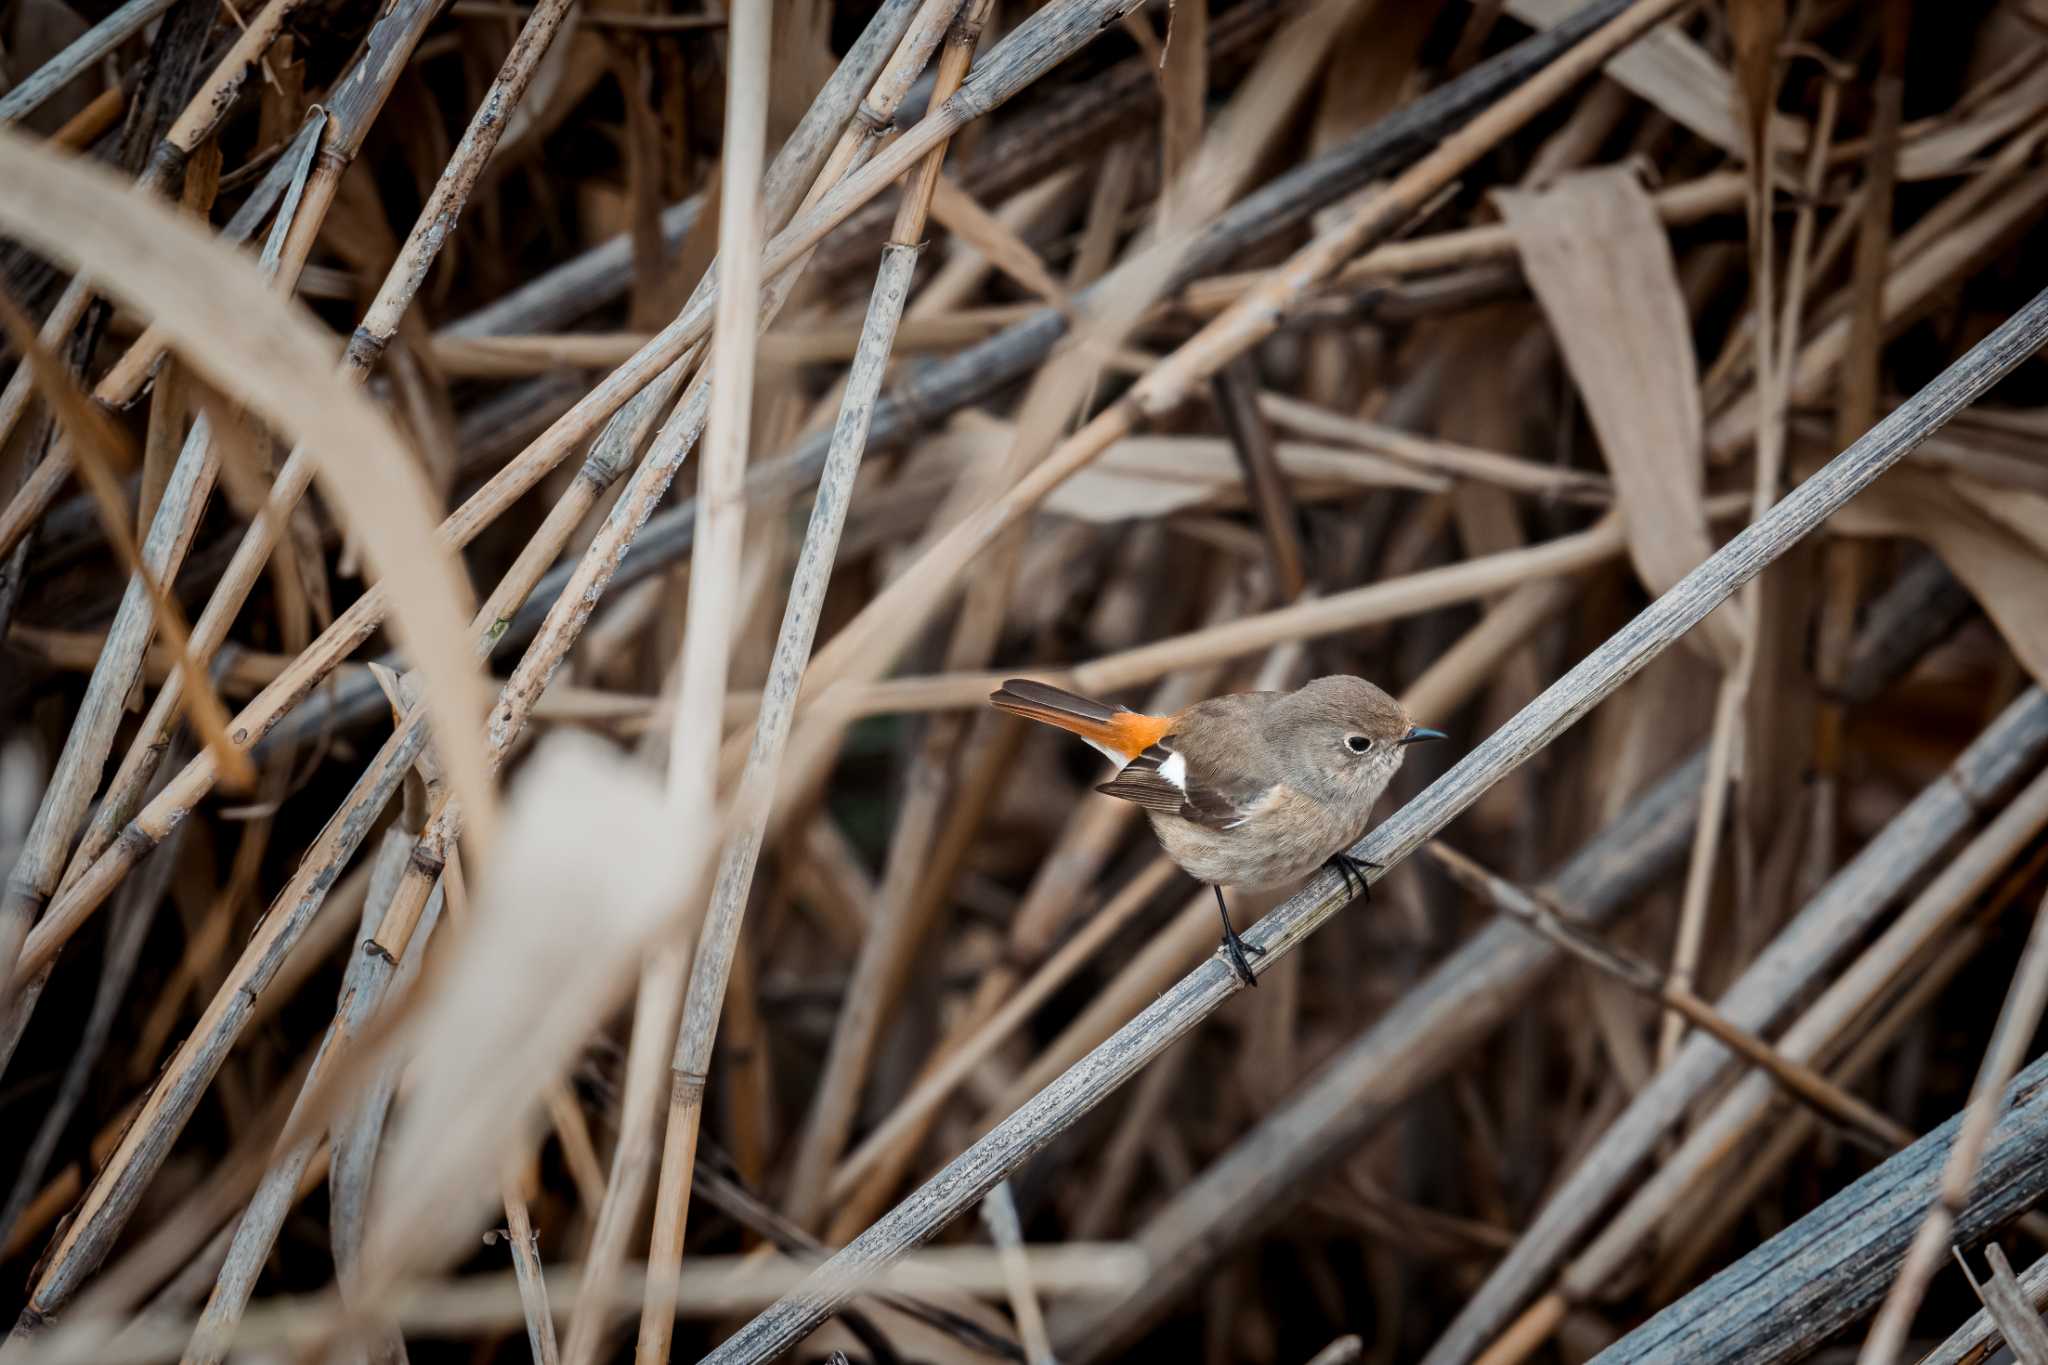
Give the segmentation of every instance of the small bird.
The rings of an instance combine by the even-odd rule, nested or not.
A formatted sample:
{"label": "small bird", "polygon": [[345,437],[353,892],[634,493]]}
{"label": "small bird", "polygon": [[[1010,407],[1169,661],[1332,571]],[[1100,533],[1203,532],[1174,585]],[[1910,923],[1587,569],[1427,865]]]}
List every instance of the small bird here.
{"label": "small bird", "polygon": [[1363,834],[1372,809],[1414,742],[1445,738],[1441,731],[1416,726],[1393,697],[1361,678],[1339,675],[1315,679],[1293,692],[1261,691],[1213,697],[1166,716],[1141,714],[1028,679],[1011,679],[989,697],[996,708],[1073,733],[1121,766],[1116,777],[1095,790],[1142,806],[1169,858],[1215,893],[1223,928],[1222,948],[1240,981],[1255,987],[1245,944],[1233,928],[1222,887],[1257,889],[1296,881],[1324,866],[1334,866],[1363,892],[1368,864],[1344,852]]}

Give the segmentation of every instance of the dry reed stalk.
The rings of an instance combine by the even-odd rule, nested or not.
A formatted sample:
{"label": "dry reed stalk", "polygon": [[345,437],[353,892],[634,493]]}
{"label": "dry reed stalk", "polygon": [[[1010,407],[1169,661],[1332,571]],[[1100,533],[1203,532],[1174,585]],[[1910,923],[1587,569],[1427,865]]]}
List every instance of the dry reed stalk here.
{"label": "dry reed stalk", "polygon": [[[1310,639],[1388,621],[1501,592],[1529,579],[1575,576],[1617,557],[1626,544],[1618,522],[1609,519],[1547,543],[1415,573],[1217,624],[1069,667],[1036,670],[1041,679],[1088,694],[1112,693],[1180,670],[1232,659],[1296,639]],[[996,672],[893,679],[868,685],[847,700],[856,715],[979,706],[1002,679]]]}
{"label": "dry reed stalk", "polygon": [[1888,1364],[1897,1358],[1927,1285],[1940,1264],[1961,1211],[1966,1207],[1986,1141],[1999,1116],[2004,1093],[2018,1067],[2048,1001],[2048,913],[2037,912],[2034,928],[2023,951],[1941,1175],[1936,1200],[1908,1246],[1903,1261],[1859,1355],[1860,1362]]}
{"label": "dry reed stalk", "polygon": [[107,15],[0,98],[0,124],[22,121],[79,74],[169,10],[176,0],[132,0]]}
{"label": "dry reed stalk", "polygon": [[1886,1151],[1910,1144],[1913,1134],[1800,1061],[1788,1057],[1752,1033],[1730,1022],[1671,973],[1661,973],[1642,960],[1627,956],[1578,929],[1558,907],[1492,873],[1473,860],[1442,844],[1431,844],[1429,853],[1462,885],[1489,900],[1500,912],[1513,916],[1572,955],[1682,1016],[1688,1024],[1701,1028],[1777,1082],[1784,1091],[1828,1119]]}
{"label": "dry reed stalk", "polygon": [[[1055,1319],[1055,1336],[1069,1356],[1104,1358],[1209,1277],[1220,1260],[1293,1207],[1333,1165],[1388,1121],[1398,1105],[1443,1072],[1463,1051],[1495,1031],[1562,955],[1508,921],[1493,923],[1439,965],[1391,1011],[1348,1044],[1297,1094],[1270,1114],[1199,1178],[1179,1192],[1139,1233],[1158,1267],[1141,1295],[1098,1312]],[[1705,757],[1700,750],[1622,808],[1613,822],[1547,881],[1550,898],[1574,910],[1589,928],[1609,924],[1682,858],[1695,822]],[[1866,699],[1888,686],[1952,627],[1960,606],[1921,576],[1904,578],[1872,611],[1844,691],[1849,700]],[[1923,859],[1932,859],[1972,809],[1961,793],[1936,787],[1924,809],[1898,827],[1916,833]],[[1975,752],[1973,771],[2001,762],[2006,741],[2001,735]],[[2038,727],[2033,750],[2048,746],[2048,728]],[[1926,819],[1931,809],[1944,809],[1947,823]]]}
{"label": "dry reed stalk", "polygon": [[[1179,263],[1196,227],[1212,218],[1299,97],[1302,73],[1321,61],[1338,7],[1323,3],[1292,22],[1235,98],[1229,123],[1203,146],[1177,210],[1182,217],[1171,235],[1137,246],[1074,349],[1043,371],[1023,403],[1016,442],[1000,466],[981,479],[961,481],[933,522],[943,528],[903,574],[825,647],[805,681],[806,693],[839,681],[857,668],[884,666],[956,581],[946,553],[967,545],[992,551],[969,592],[947,648],[949,667],[979,665],[993,649],[1016,560],[1014,487],[1054,443],[1058,429],[1094,381],[1093,355],[1119,344]],[[990,755],[987,724],[972,737],[955,717],[943,717],[926,732],[910,781],[910,796],[892,838],[882,892],[884,907],[863,946],[795,1159],[790,1206],[801,1223],[817,1219],[831,1172],[842,1152],[887,1006],[938,904],[935,894],[918,897],[927,850],[946,801],[986,801],[995,783],[974,771]],[[922,603],[874,610],[893,593]],[[1005,486],[1013,491],[992,503],[986,500]],[[989,516],[1007,502],[1011,515]]]}
{"label": "dry reed stalk", "polygon": [[[1490,785],[1580,716],[1889,466],[1926,431],[1939,425],[2048,338],[2048,295],[2035,299],[1944,374],[1743,531],[1567,674],[1421,796],[1375,830],[1353,854],[1390,864],[1442,827]],[[1193,972],[1107,1042],[1017,1111],[834,1258],[841,1267],[883,1263],[932,1235],[1024,1159],[1242,987],[1219,959]],[[829,1289],[808,1288],[790,1295],[720,1347],[709,1359],[731,1362],[764,1358],[808,1331],[837,1301]],[[1324,878],[1267,916],[1253,931],[1267,968],[1341,907],[1339,889]]]}
{"label": "dry reed stalk", "polygon": [[[730,660],[733,617],[732,586],[738,574],[745,506],[739,495],[751,427],[759,291],[769,59],[769,12],[761,6],[737,10],[732,19],[718,218],[717,315],[709,361],[717,377],[708,403],[706,449],[698,506],[698,554],[693,560],[688,597],[688,628],[678,669],[665,794],[668,816],[678,830],[703,830],[712,825],[720,720]],[[599,1294],[641,1213],[647,1176],[657,1157],[651,1129],[660,1111],[660,1051],[682,1008],[685,978],[695,951],[695,927],[658,951],[642,973],[633,1045],[644,1064],[633,1068],[626,1099],[629,1113],[638,1103],[653,1111],[627,1126],[602,1208],[617,1212],[615,1236],[593,1238]],[[594,1359],[609,1323],[600,1313],[582,1312],[574,1317],[565,1358],[572,1365]]]}
{"label": "dry reed stalk", "polygon": [[[648,378],[649,364],[639,363],[616,371],[449,517],[443,531],[456,547],[466,543],[567,453],[571,444],[631,397]],[[81,877],[68,904],[53,904],[48,920],[59,916],[67,934],[161,832],[177,822],[216,778],[201,758],[168,787],[162,797],[137,815],[122,838]],[[365,593],[302,658],[304,669],[266,690],[236,720],[237,731],[247,730],[253,744],[344,654],[376,627],[388,605],[381,592]],[[1086,36],[1067,13],[1039,15],[1053,29],[1049,47],[1042,32],[1014,34],[994,51],[977,75],[976,97],[1000,102],[1043,68],[1034,64],[1051,61]],[[665,487],[664,468],[672,475],[674,463],[686,450],[702,417],[701,388],[699,401],[684,400],[688,411],[657,443],[669,453],[649,465],[648,479]],[[685,346],[667,346],[679,329],[673,325],[659,336],[663,367],[675,364]],[[802,253],[772,246],[767,265],[771,271],[802,262]],[[700,290],[691,316],[707,314],[713,290]],[[644,509],[623,535],[618,555],[647,514]],[[862,199],[848,194],[836,201],[844,212]],[[899,5],[879,12],[901,20],[907,7]],[[881,185],[868,179],[862,195],[877,193]],[[1014,45],[1019,36],[1041,43],[1035,47]],[[633,501],[646,502],[644,491]]]}
{"label": "dry reed stalk", "polygon": [[[656,1365],[667,1359],[673,1313],[665,1288],[670,1271],[680,1263],[707,1074],[748,896],[800,684],[814,636],[866,439],[867,424],[906,304],[934,185],[946,150],[944,143],[932,151],[906,191],[890,246],[885,248],[817,493],[778,631],[765,694],[736,800],[743,819],[726,844],[696,952],[674,1052],[653,1236],[649,1251],[650,1289],[641,1320],[636,1359]],[[947,45],[936,69],[935,98],[942,101],[958,90],[974,53],[988,6],[977,0],[955,17],[943,6],[932,6],[931,15],[945,18]],[[893,86],[871,93],[865,117],[890,120],[902,92]],[[920,66],[930,50],[922,40],[904,48]],[[717,728],[706,727],[710,755],[716,756]],[[938,27],[927,23],[918,30],[936,36]],[[743,475],[734,470],[734,494]]]}
{"label": "dry reed stalk", "polygon": [[[1938,1191],[1941,1170],[1955,1143],[1962,1116],[1957,1115],[1596,1356],[1605,1365],[1669,1358],[1676,1332],[1683,1330],[1685,1358],[1713,1365],[1725,1362],[1775,1362],[1802,1358],[1827,1337],[1871,1309]],[[2005,1116],[1989,1138],[1970,1199],[1956,1222],[1957,1244],[1970,1245],[2031,1205],[2041,1195],[2042,1092],[2048,1061],[2038,1061],[2021,1073],[2003,1096]]]}
{"label": "dry reed stalk", "polygon": [[982,1204],[983,1218],[998,1251],[1005,1278],[1009,1302],[1025,1348],[1027,1365],[1056,1365],[1024,1241],[1017,1205],[1007,1181],[997,1186]]}
{"label": "dry reed stalk", "polygon": [[[2048,1299],[2048,1264],[2038,1260],[2015,1278],[2006,1264],[2002,1278],[2013,1280],[2012,1291],[2001,1291],[2006,1303],[1996,1315],[1991,1311],[1989,1293],[1971,1275],[1972,1285],[1987,1305],[1920,1360],[1919,1365],[1980,1365],[2004,1343],[2007,1324],[2032,1313],[2037,1327],[2043,1302]],[[1958,1252],[1958,1262],[1968,1276],[1968,1266]],[[2035,1365],[2034,1361],[2019,1356],[2022,1365]],[[1987,1253],[1996,1250],[1995,1242],[1987,1248]],[[2016,1328],[2020,1333],[2029,1330],[2023,1325]]]}
{"label": "dry reed stalk", "polygon": [[[2031,764],[2038,750],[2026,737],[2034,724],[2048,716],[2048,700],[2032,690],[2015,702],[1950,773],[1950,789],[1930,788],[1907,814],[1924,827],[1903,868],[1894,865],[1901,849],[1873,844],[1846,866],[1723,996],[1717,1007],[1739,1027],[1767,1028],[1882,911],[1903,881],[1956,833],[1956,804],[1988,800]],[[2048,781],[2038,777],[1956,857],[1950,861],[1874,943],[1776,1041],[1780,1052],[1806,1062],[1889,982],[1913,953],[1927,944],[2048,820]],[[1717,1044],[1687,1048],[1602,1136],[1477,1299],[1487,1310],[1544,1250],[1562,1246],[1594,1219],[1680,1113],[1725,1074],[1729,1058]],[[1567,1298],[1610,1274],[1670,1209],[1677,1194],[1727,1154],[1729,1134],[1753,1125],[1769,1105],[1768,1084],[1739,1082],[1561,1274],[1562,1292]],[[1433,1350],[1449,1359],[1454,1338],[1446,1336]],[[1987,740],[2017,751],[1985,754]],[[1878,885],[1865,880],[1874,869],[1885,874]],[[1588,1199],[1591,1206],[1561,1202],[1568,1197]]]}
{"label": "dry reed stalk", "polygon": [[[548,0],[536,8],[479,105],[349,344],[341,373],[356,384],[363,384],[416,295],[440,249],[452,233],[469,196],[568,10],[564,0]],[[308,449],[299,445],[286,460],[195,627],[195,648],[203,659],[219,650],[235,617],[276,548],[293,508],[311,483],[314,462]],[[76,877],[112,843],[139,803],[141,790],[152,781],[181,691],[180,684],[167,683],[156,699],[73,858],[68,877]]]}

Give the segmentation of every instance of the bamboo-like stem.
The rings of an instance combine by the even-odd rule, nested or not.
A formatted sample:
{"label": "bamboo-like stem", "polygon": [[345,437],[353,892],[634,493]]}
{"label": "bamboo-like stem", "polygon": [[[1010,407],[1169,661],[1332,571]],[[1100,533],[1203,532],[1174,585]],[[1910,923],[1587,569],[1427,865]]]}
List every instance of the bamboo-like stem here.
{"label": "bamboo-like stem", "polygon": [[[1843,869],[1716,1003],[1721,1014],[1755,1032],[1769,1028],[1933,857],[1980,808],[2041,757],[2037,729],[2048,721],[2048,696],[2029,690],[1969,748],[1943,781],[1926,790],[1893,826],[1915,832],[1911,848],[1874,843]],[[1439,1361],[1466,1357],[1499,1326],[1612,1201],[1615,1190],[1699,1097],[1723,1077],[1731,1058],[1719,1045],[1704,1039],[1689,1042],[1602,1136],[1431,1354]],[[2048,819],[2048,779],[2038,778],[1918,895],[1856,967],[1836,982],[1777,1041],[1778,1050],[1804,1062],[1890,977],[1890,966],[1960,909]],[[1744,1081],[1696,1128],[1564,1272],[1567,1285],[1593,1284],[1633,1252],[1682,1189],[1728,1152],[1727,1134],[1754,1121],[1771,1100],[1769,1085]]]}
{"label": "bamboo-like stem", "polygon": [[[669,1273],[680,1264],[706,1077],[752,878],[789,733],[794,704],[813,640],[865,443],[867,419],[886,370],[918,257],[933,180],[946,149],[939,146],[903,200],[893,241],[884,253],[812,512],[786,602],[753,739],[737,800],[743,823],[728,837],[695,955],[675,1053],[649,1264],[649,1295],[643,1309],[635,1358],[643,1365],[667,1360],[673,1320]],[[971,19],[957,25],[937,69],[935,97],[942,101],[957,89],[973,56],[986,0],[978,0]],[[862,109],[869,126],[891,119],[909,82],[890,82],[886,74]],[[923,42],[906,42],[898,56],[924,48]],[[717,725],[708,728],[716,752]]]}
{"label": "bamboo-like stem", "polygon": [[[153,152],[136,185],[148,193],[175,192],[191,156],[233,111],[249,73],[277,38],[285,22],[305,0],[270,0],[247,24]],[[61,444],[50,450],[34,475],[0,513],[0,557],[11,551],[47,508],[73,469],[71,452]],[[43,323],[43,344],[55,348],[83,316],[94,295],[88,280],[74,276]],[[27,407],[30,375],[22,366],[0,393],[0,444],[9,438]],[[126,401],[134,392],[111,375],[95,388],[94,397],[111,402]],[[384,61],[382,89],[388,90],[405,64],[402,59]],[[380,24],[400,14],[419,15],[420,5],[397,6]],[[381,48],[373,33],[371,51]]]}
{"label": "bamboo-like stem", "polygon": [[0,97],[0,123],[15,123],[27,117],[78,74],[169,10],[176,0],[129,0],[42,64],[37,70]]}
{"label": "bamboo-like stem", "polygon": [[[1707,1365],[1806,1359],[1823,1341],[1873,1307],[1892,1268],[1899,1263],[1928,1205],[1939,1197],[1940,1175],[1957,1142],[1964,1115],[1955,1116],[1595,1356],[1598,1365],[1639,1365],[1676,1358]],[[2048,1138],[2048,1058],[2028,1066],[1996,1099],[2005,1115],[1984,1147],[1978,1178],[1957,1220],[1954,1235],[1957,1246],[1972,1245],[2041,1199],[2048,1170],[2040,1155]]]}
{"label": "bamboo-like stem", "polygon": [[1858,1356],[1859,1365],[1889,1365],[1898,1358],[1927,1285],[1943,1261],[1959,1219],[1967,1208],[1984,1150],[2003,1107],[2007,1089],[2029,1047],[2048,999],[2048,899],[2044,899],[2018,964],[1942,1170],[1934,1201],[1908,1246],[1896,1276]]}
{"label": "bamboo-like stem", "polygon": [[[712,826],[722,705],[730,660],[734,583],[738,577],[745,509],[740,490],[750,431],[760,279],[761,193],[769,64],[769,13],[765,7],[741,7],[732,16],[719,211],[718,303],[712,362],[718,380],[711,391],[698,510],[698,549],[690,577],[687,620],[669,746],[666,800],[676,828],[701,831]],[[647,1174],[655,1159],[653,1133],[660,1116],[662,1056],[681,1010],[694,935],[661,948],[642,974],[641,1004],[636,1013],[623,1137],[603,1207],[617,1231],[599,1230],[591,1245],[600,1293],[642,1209]],[[593,1360],[610,1324],[603,1314],[588,1311],[575,1316],[564,1356],[569,1365]]]}
{"label": "bamboo-like stem", "polygon": [[[340,372],[360,385],[405,313],[498,142],[507,117],[522,96],[568,9],[568,0],[545,0],[536,11],[485,95],[351,343]],[[161,688],[64,874],[50,889],[77,888],[106,853],[127,844],[128,858],[105,870],[117,875],[100,883],[106,890],[155,842],[121,838],[163,755],[184,689],[175,677]],[[312,479],[315,462],[309,449],[300,445],[289,456],[192,631],[193,657],[206,662],[219,649]],[[328,141],[326,192],[330,197],[352,149],[404,65],[377,46],[365,58],[379,78],[343,77],[348,97],[309,119],[310,153],[331,121],[337,129]],[[4,1067],[60,949],[98,898],[58,896],[30,940],[41,939],[21,965],[20,996],[6,1020],[6,1036],[0,1039],[0,1069]],[[297,233],[295,250],[274,239],[265,262],[287,284],[295,278],[314,239],[310,233]],[[384,28],[385,42],[410,48],[433,6],[416,4],[386,19],[410,15],[410,23]],[[131,688],[141,660],[110,649],[99,667],[117,671],[123,698]],[[186,444],[215,459],[203,419]],[[230,737],[248,747],[248,709],[231,722]],[[280,210],[280,225],[297,220],[294,206],[304,202],[294,192]],[[212,779],[222,762],[210,749],[198,759]],[[95,784],[111,745],[111,732],[90,774]],[[74,818],[62,841],[67,847],[78,823]],[[325,209],[325,198],[308,216],[316,221]]]}
{"label": "bamboo-like stem", "polygon": [[[1173,280],[1190,279],[1307,218],[1310,214],[1376,178],[1409,164],[1475,113],[1522,84],[1627,6],[1630,0],[1592,0],[1560,25],[1531,37],[1380,120],[1354,137],[1233,204],[1193,241]],[[897,442],[912,426],[986,397],[1042,362],[1066,332],[1066,319],[1056,309],[1045,309],[993,339],[921,369],[911,381],[878,401],[871,423],[871,446]],[[619,571],[618,586],[643,580],[688,551],[694,535],[694,505],[686,501],[649,521]],[[828,432],[806,440],[789,454],[757,463],[748,474],[750,497],[798,490],[817,477],[830,444]],[[526,641],[569,588],[574,566],[562,566],[543,579],[532,602],[504,631],[509,640]],[[293,735],[318,733],[333,722],[332,702],[317,694],[300,707],[298,723],[285,728]],[[364,682],[347,693],[346,708],[351,717],[373,714],[383,706],[373,686]],[[1702,197],[1710,204],[1733,209],[1742,203],[1739,175]],[[1092,310],[1108,297],[1120,274],[1114,271],[1079,297]],[[993,72],[1008,43],[1006,38],[981,64]],[[576,416],[573,408],[556,429]]]}
{"label": "bamboo-like stem", "polygon": [[[716,290],[701,289],[680,318],[576,404],[446,519],[440,531],[454,547],[464,546],[552,469],[570,450],[656,376],[680,360],[703,333]],[[950,120],[968,106],[986,113],[1091,37],[1090,16],[1113,7],[1109,0],[1060,0],[1011,33],[987,57],[963,91],[944,106]],[[45,918],[59,922],[66,937],[170,827],[182,820],[218,777],[203,753],[134,817],[106,852],[51,904]],[[364,592],[301,657],[301,667],[267,688],[234,718],[231,734],[255,744],[335,666],[381,623],[388,599],[381,583]],[[681,451],[694,441],[703,406],[685,396],[686,416],[657,442],[668,454],[650,467],[648,488],[625,500],[635,511],[606,555],[578,562],[566,590],[601,590],[666,486]],[[786,228],[764,251],[764,273],[781,280],[785,266],[800,265],[816,237],[798,237]],[[889,183],[862,175],[858,191],[833,197],[833,213],[843,216]],[[908,7],[899,3],[877,12],[907,23]],[[820,235],[831,226],[812,211],[806,231]],[[553,665],[536,671],[543,685]],[[891,147],[890,155],[900,154],[908,139]],[[926,148],[940,140],[921,133]]]}
{"label": "bamboo-like stem", "polygon": [[508,1221],[507,1234],[514,1262],[530,1348],[535,1365],[558,1365],[560,1353],[538,1246],[538,1235],[532,1225],[527,1196],[529,1162],[510,1164],[500,1181]]}
{"label": "bamboo-like stem", "polygon": [[[126,700],[135,685],[158,616],[151,585],[174,582],[196,534],[220,466],[221,453],[203,416],[185,439],[142,547],[140,572],[132,574],[26,842],[0,898],[0,1050],[0,1071],[4,1069],[40,993],[44,972],[28,978],[15,967],[37,912],[59,887],[66,854],[86,819],[90,797],[99,784]],[[262,257],[261,267],[274,283],[289,289],[305,256],[289,252],[287,230],[307,200],[299,190],[313,166],[310,159],[298,167]],[[210,655],[195,633],[186,643],[195,659],[203,661]],[[226,752],[212,744],[199,756],[219,766]],[[20,374],[32,374],[34,366],[22,365]],[[246,759],[233,765],[246,774]],[[317,217],[325,203],[311,209]]]}
{"label": "bamboo-like stem", "polygon": [[1426,850],[1463,886],[1488,900],[1497,909],[1518,919],[1569,953],[1683,1017],[1771,1076],[1786,1092],[1821,1115],[1885,1151],[1910,1144],[1913,1133],[1834,1084],[1815,1069],[1778,1051],[1753,1033],[1733,1023],[1676,978],[1603,943],[1581,929],[1539,893],[1532,893],[1490,872],[1474,860],[1439,842],[1428,845]]}
{"label": "bamboo-like stem", "polygon": [[1033,1283],[1017,1205],[1008,1181],[999,1184],[981,1204],[983,1219],[998,1250],[1006,1281],[1011,1308],[1025,1347],[1028,1365],[1056,1365],[1037,1289]]}
{"label": "bamboo-like stem", "polygon": [[[1355,847],[1354,856],[1389,865],[1433,835],[1489,787],[1560,733],[1897,460],[1911,447],[2048,340],[2048,293],[2035,298],[1924,389],[1676,584],[1438,781]],[[1210,960],[992,1131],[833,1259],[842,1269],[886,1262],[926,1239],[1173,1041],[1243,988],[1220,958]],[[726,1342],[709,1359],[725,1364],[769,1358],[805,1333],[827,1314],[839,1298],[824,1282],[788,1296]],[[1335,875],[1323,877],[1260,921],[1253,931],[1264,968],[1298,944],[1349,900]]]}

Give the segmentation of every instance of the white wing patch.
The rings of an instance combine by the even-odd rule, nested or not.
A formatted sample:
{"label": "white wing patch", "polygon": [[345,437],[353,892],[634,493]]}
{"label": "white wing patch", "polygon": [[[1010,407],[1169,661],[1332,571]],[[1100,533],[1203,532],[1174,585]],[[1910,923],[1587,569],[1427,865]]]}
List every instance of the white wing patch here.
{"label": "white wing patch", "polygon": [[1175,751],[1157,769],[1158,775],[1184,794],[1187,790],[1187,765],[1185,756]]}

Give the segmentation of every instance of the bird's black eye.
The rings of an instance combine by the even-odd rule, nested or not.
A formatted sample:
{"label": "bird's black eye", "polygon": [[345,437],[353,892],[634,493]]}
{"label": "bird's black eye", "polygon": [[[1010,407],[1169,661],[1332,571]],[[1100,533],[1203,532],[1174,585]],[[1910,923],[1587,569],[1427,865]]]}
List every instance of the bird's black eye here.
{"label": "bird's black eye", "polygon": [[1372,739],[1357,734],[1347,737],[1346,743],[1351,752],[1358,754],[1363,754],[1372,748]]}

